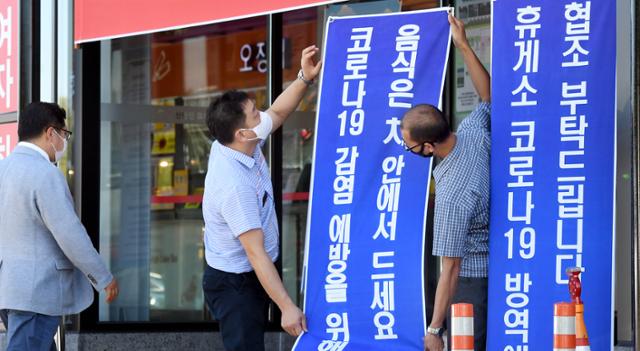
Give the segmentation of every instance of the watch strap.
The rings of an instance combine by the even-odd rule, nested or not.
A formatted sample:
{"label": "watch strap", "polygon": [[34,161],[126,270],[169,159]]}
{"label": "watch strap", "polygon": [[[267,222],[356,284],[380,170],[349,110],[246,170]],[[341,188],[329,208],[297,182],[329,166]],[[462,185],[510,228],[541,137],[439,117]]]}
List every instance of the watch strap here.
{"label": "watch strap", "polygon": [[441,337],[444,333],[444,329],[443,327],[435,328],[429,326],[426,331],[430,334],[435,335]]}
{"label": "watch strap", "polygon": [[307,86],[310,86],[314,84],[314,80],[309,80],[304,77],[304,74],[302,69],[300,69],[298,73],[298,74],[297,78],[304,82]]}

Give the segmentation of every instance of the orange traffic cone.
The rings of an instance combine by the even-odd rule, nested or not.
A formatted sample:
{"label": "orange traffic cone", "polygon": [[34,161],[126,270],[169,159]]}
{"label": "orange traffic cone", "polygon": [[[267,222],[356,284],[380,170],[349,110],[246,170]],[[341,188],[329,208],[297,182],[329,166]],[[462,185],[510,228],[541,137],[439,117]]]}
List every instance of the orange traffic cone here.
{"label": "orange traffic cone", "polygon": [[575,305],[576,307],[576,351],[590,351],[590,347],[587,333],[586,326],[584,320],[584,305],[581,303]]}
{"label": "orange traffic cone", "polygon": [[451,306],[451,315],[452,319],[451,332],[451,351],[474,351],[474,340],[473,305],[466,303],[458,303]]}
{"label": "orange traffic cone", "polygon": [[576,326],[575,309],[576,305],[573,303],[556,303],[554,306],[554,351],[576,351]]}

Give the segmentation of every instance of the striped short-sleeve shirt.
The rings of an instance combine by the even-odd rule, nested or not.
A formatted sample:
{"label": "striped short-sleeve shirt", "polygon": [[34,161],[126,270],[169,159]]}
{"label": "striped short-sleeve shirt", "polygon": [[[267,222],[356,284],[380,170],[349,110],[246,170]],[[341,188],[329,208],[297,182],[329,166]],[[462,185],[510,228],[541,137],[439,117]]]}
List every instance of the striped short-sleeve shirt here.
{"label": "striped short-sleeve shirt", "polygon": [[271,180],[269,170],[259,144],[252,157],[223,145],[216,141],[212,144],[205,184],[203,204],[203,213],[205,224],[204,242],[205,246],[205,257],[209,266],[219,270],[231,273],[245,273],[253,270],[245,251],[240,242],[239,236],[253,229],[262,229],[264,236],[264,246],[267,253],[274,262],[278,257],[278,228]]}
{"label": "striped short-sleeve shirt", "polygon": [[435,202],[433,255],[462,258],[460,277],[480,278],[487,277],[488,264],[490,178],[490,103],[483,102],[461,123],[456,133],[456,144],[452,150],[433,171],[435,182]]}

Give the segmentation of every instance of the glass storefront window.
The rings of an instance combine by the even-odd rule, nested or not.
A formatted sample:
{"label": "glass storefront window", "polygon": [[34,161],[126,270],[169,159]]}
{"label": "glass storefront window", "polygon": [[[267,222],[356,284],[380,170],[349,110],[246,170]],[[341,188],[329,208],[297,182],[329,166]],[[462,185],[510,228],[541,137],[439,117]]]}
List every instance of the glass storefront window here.
{"label": "glass storefront window", "polygon": [[102,96],[101,115],[100,244],[101,252],[120,284],[120,297],[111,304],[99,301],[99,321],[104,322],[198,322],[210,320],[204,301],[201,285],[204,264],[202,198],[205,177],[207,169],[211,141],[205,122],[206,108],[212,99],[230,88],[247,91],[259,107],[266,108],[266,18],[258,17],[240,21],[102,42],[101,46]]}
{"label": "glass storefront window", "polygon": [[[260,109],[267,109],[267,68],[266,17],[257,17],[244,20],[101,42],[101,114],[100,251],[119,281],[121,294],[113,304],[99,303],[99,322],[198,322],[210,320],[203,298],[201,282],[204,265],[202,198],[205,177],[207,168],[211,140],[205,125],[206,108],[212,99],[231,88],[247,91]],[[282,192],[283,206],[281,236],[283,281],[291,297],[301,306],[300,286],[302,275],[318,89],[316,85],[308,90],[297,110],[283,127],[282,174]],[[296,79],[302,49],[313,44],[322,47],[326,6],[284,13],[283,18],[283,89]],[[407,1],[411,9],[434,7],[430,4]]]}
{"label": "glass storefront window", "polygon": [[[282,128],[283,140],[283,177],[282,181],[283,197],[282,240],[282,271],[283,281],[288,292],[294,302],[301,306],[300,286],[304,256],[304,249],[313,148],[318,84],[313,84],[307,91],[297,110],[290,116]],[[283,32],[284,42],[289,44],[290,49],[284,49],[284,60],[290,62],[291,69],[283,71],[283,90],[293,82],[300,67],[301,52],[306,46],[315,45],[322,48],[322,33],[318,31],[318,13],[322,14],[322,10],[312,8],[286,13],[283,17]]]}

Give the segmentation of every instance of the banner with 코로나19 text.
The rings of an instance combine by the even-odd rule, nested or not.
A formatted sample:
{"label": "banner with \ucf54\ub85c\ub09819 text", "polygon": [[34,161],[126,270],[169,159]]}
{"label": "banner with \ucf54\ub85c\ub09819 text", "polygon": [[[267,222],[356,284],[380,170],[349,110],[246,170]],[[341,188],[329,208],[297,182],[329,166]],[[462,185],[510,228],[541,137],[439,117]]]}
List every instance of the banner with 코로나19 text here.
{"label": "banner with \ucf54\ub85c\ub09819 text", "polygon": [[616,144],[615,86],[616,58],[616,1],[560,0],[495,0],[493,4],[492,137],[491,197],[488,350],[552,350],[554,341],[554,303],[569,300],[567,268],[582,267],[582,295],[586,325],[592,350],[612,350],[614,205]]}
{"label": "banner with \ucf54\ub85c\ub09819 text", "polygon": [[450,40],[447,8],[429,11],[365,16],[329,18],[327,26],[322,81],[319,104],[305,267],[305,310],[309,331],[298,339],[294,350],[334,351],[347,350],[422,350],[426,329],[423,282],[426,210],[430,175],[431,161],[403,150],[400,122],[405,112],[415,104],[424,103],[440,106]]}

